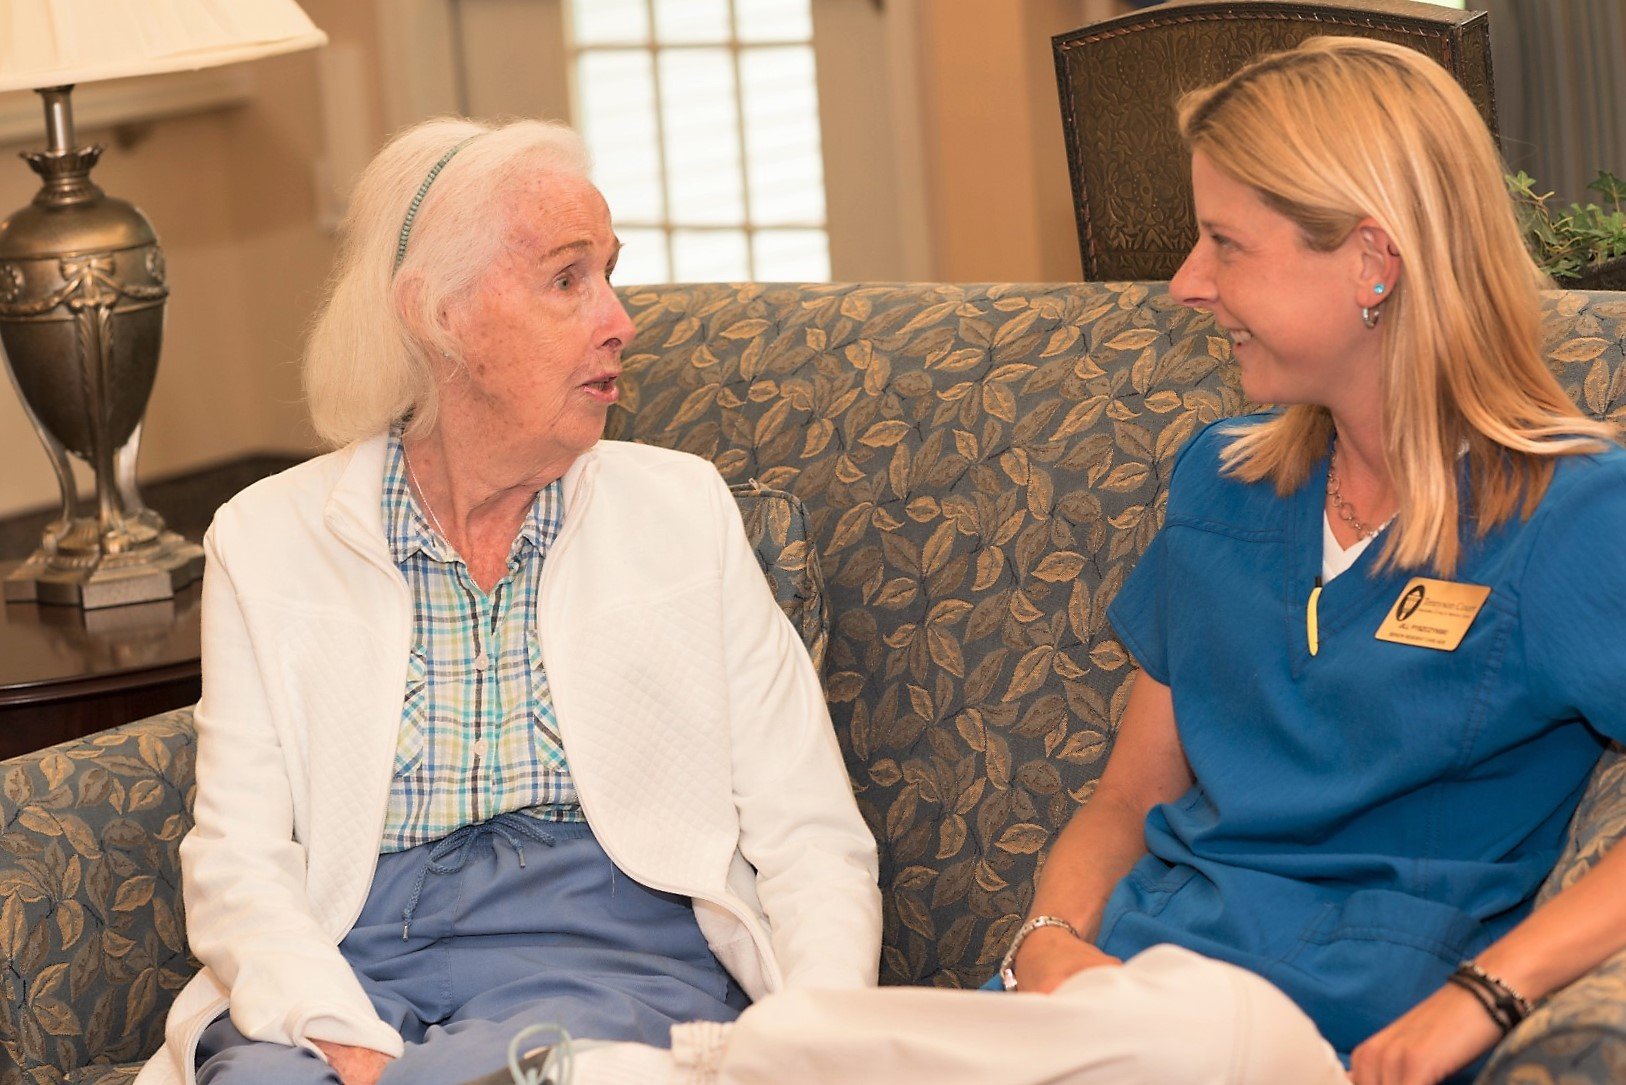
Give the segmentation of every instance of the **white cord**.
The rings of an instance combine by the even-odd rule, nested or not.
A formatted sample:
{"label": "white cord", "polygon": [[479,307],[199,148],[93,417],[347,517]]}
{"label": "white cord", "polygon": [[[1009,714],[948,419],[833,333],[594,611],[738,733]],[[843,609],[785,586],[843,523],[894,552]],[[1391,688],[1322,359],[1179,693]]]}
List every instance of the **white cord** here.
{"label": "white cord", "polygon": [[[514,1035],[508,1047],[508,1066],[514,1085],[568,1085],[573,1075],[574,1052],[571,1037],[562,1026],[551,1022],[527,1026]],[[520,1065],[519,1043],[529,1036],[549,1032],[557,1034],[558,1040],[550,1046],[540,1066],[534,1069],[522,1069]]]}

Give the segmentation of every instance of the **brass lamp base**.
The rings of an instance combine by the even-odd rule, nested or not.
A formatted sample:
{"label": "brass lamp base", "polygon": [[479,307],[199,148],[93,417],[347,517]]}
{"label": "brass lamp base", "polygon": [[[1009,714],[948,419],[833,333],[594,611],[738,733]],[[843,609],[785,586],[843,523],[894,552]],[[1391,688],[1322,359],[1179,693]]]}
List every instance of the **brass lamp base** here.
{"label": "brass lamp base", "polygon": [[[156,373],[167,294],[163,256],[150,223],[131,204],[107,196],[88,177],[102,149],[75,145],[68,86],[40,90],[45,103],[48,150],[23,156],[45,182],[30,204],[0,221],[0,354],[25,410],[43,444],[59,483],[63,508],[31,558],[3,580],[4,598],[94,609],[166,599],[202,574],[203,550],[165,527],[160,516],[142,503],[134,478],[143,418]],[[94,507],[81,498],[70,458],[86,463],[95,478]]]}
{"label": "brass lamp base", "polygon": [[174,593],[202,576],[204,564],[203,549],[175,532],[164,531],[149,545],[134,553],[91,556],[90,560],[65,558],[41,548],[3,580],[4,598],[9,602],[33,602],[75,606],[88,610],[173,598]]}

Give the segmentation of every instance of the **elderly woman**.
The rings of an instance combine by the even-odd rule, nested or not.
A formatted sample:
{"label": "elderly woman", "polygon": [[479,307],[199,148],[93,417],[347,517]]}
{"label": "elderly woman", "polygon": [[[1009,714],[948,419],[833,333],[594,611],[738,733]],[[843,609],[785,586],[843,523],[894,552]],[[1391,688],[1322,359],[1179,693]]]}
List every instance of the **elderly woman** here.
{"label": "elderly woman", "polygon": [[1165,525],[1110,607],[1110,621],[1140,666],[1099,789],[1055,843],[1003,974],[1014,995],[927,991],[793,992],[760,1001],[720,1034],[705,1066],[674,1049],[672,1081],[1156,1085],[1419,1085],[1462,1080],[1538,1000],[1626,946],[1626,849],[1616,848],[1540,908],[1531,907],[1606,739],[1626,740],[1626,566],[1609,551],[1626,533],[1626,456],[1613,429],[1579,413],[1543,363],[1537,290],[1544,280],[1524,250],[1492,139],[1462,89],[1423,54],[1384,42],[1324,37],[1257,61],[1181,102],[1178,122],[1190,149],[1199,238],[1169,290],[1228,334],[1244,393],[1281,410],[1216,424],[1192,438],[1172,471]]}
{"label": "elderly woman", "polygon": [[176,999],[164,1047],[140,1081],[246,1085],[457,1083],[497,1069],[522,1027],[548,1021],[578,1036],[666,1043],[673,1021],[728,1022],[754,999],[784,988],[872,986],[880,947],[875,848],[854,804],[813,667],[762,578],[727,489],[710,464],[680,453],[600,440],[633,327],[609,283],[619,245],[577,136],[561,126],[528,121],[497,128],[441,119],[405,132],[383,150],[358,183],[333,286],[307,352],[307,387],[316,428],[340,449],[251,488],[221,509],[208,535],[195,827],[182,845],[188,936],[204,969]]}

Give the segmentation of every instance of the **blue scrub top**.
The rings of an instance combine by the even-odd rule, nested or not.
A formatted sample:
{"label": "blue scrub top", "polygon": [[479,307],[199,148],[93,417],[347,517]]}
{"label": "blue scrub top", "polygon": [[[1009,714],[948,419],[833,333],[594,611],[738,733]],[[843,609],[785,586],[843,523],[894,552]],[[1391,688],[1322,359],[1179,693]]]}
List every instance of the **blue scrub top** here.
{"label": "blue scrub top", "polygon": [[1321,568],[1326,460],[1296,493],[1278,498],[1271,484],[1246,484],[1220,475],[1220,453],[1242,419],[1211,425],[1187,444],[1173,473],[1165,525],[1108,610],[1113,627],[1147,675],[1171,687],[1178,729],[1196,783],[1180,800],[1153,808],[1145,824],[1148,853],[1111,895],[1097,941],[1121,958],[1166,941],[1241,965],[1271,980],[1307,1012],[1343,1055],[1445,983],[1450,972],[1520,921],[1559,854],[1567,825],[1607,737],[1626,737],[1626,456],[1622,450],[1557,459],[1552,483],[1534,514],[1478,538],[1466,527],[1464,557],[1451,580],[1489,586],[1492,593],[1453,652],[1376,640],[1375,633],[1416,571],[1375,571],[1384,536],[1320,594],[1320,653],[1309,654],[1305,607]]}

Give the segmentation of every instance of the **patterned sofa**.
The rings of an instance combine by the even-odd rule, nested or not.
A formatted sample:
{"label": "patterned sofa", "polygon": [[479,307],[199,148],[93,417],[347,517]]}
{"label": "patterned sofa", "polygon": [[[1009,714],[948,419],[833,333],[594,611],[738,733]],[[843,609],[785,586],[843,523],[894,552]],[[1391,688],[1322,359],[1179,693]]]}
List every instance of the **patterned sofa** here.
{"label": "patterned sofa", "polygon": [[[730,480],[797,494],[820,562],[808,567],[789,506],[757,515],[765,552],[782,548],[779,593],[824,655],[824,679],[859,803],[881,843],[886,909],[884,982],[971,986],[987,978],[1026,906],[1047,841],[1079,803],[1088,799],[1111,745],[1130,662],[1103,619],[1106,605],[1158,526],[1170,458],[1199,424],[1243,408],[1225,364],[1228,349],[1207,318],[1175,305],[1160,284],[922,285],[634,287],[623,292],[639,330],[612,436],[683,448],[714,460]],[[189,714],[182,710],[0,764],[0,1084],[123,1081],[159,1041],[164,1008],[190,972],[177,889],[176,845],[187,827],[193,758]],[[1552,998],[1502,1046],[1480,1080],[1522,1084],[1626,1081],[1626,954]],[[1562,292],[1547,296],[1547,330],[1553,366],[1589,412],[1626,422],[1626,294]],[[1554,882],[1578,877],[1626,825],[1625,761],[1610,753],[1596,775]],[[821,585],[831,621],[826,643],[817,621]]]}

